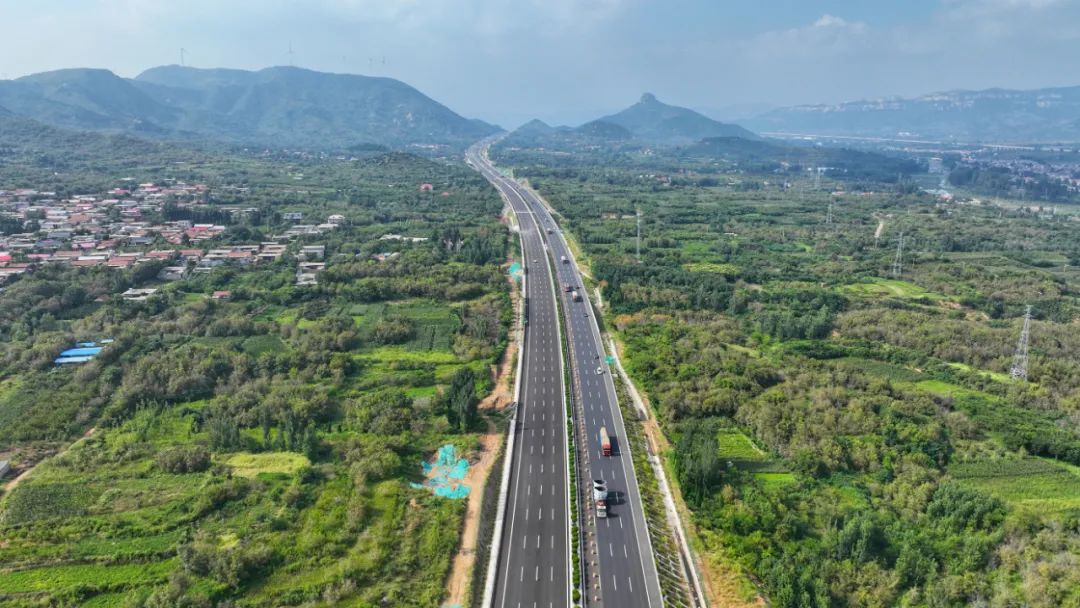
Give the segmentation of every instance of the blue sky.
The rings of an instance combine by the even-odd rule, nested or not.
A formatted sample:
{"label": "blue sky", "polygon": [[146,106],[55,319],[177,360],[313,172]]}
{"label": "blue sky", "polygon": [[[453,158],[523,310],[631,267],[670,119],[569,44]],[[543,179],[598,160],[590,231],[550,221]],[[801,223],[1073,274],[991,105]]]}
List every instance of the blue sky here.
{"label": "blue sky", "polygon": [[253,69],[291,62],[304,68],[398,77],[463,114],[513,126],[535,116],[554,123],[575,124],[624,107],[649,90],[665,101],[732,118],[764,106],[830,102],[895,95],[914,95],[953,88],[1024,87],[1080,85],[1080,0],[165,0],[0,0],[0,78],[65,67],[104,67],[128,77],[155,65],[179,62],[179,49],[184,46],[188,65]]}

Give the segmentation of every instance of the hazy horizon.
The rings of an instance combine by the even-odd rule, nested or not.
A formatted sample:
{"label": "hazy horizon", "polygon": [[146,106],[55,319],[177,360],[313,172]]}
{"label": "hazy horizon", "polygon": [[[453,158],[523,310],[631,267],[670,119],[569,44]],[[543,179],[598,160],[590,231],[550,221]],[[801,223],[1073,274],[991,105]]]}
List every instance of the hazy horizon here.
{"label": "hazy horizon", "polygon": [[720,6],[697,0],[677,0],[660,5],[642,0],[532,0],[512,6],[505,0],[376,2],[365,0],[260,3],[244,0],[223,8],[205,0],[178,5],[157,0],[66,0],[49,7],[5,4],[0,10],[4,23],[17,23],[0,42],[0,79],[71,67],[98,67],[129,78],[150,67],[180,63],[182,47],[186,66],[252,69],[289,64],[314,70],[397,78],[462,114],[513,128],[534,117],[553,124],[576,124],[631,105],[647,90],[670,104],[694,108],[720,119],[736,119],[752,108],[923,94],[950,89],[1034,88],[1080,84],[1080,67],[1060,60],[1080,53],[1080,3],[1064,0],[915,0],[900,6],[867,6],[852,0],[805,3],[781,0],[766,6],[741,0]]}

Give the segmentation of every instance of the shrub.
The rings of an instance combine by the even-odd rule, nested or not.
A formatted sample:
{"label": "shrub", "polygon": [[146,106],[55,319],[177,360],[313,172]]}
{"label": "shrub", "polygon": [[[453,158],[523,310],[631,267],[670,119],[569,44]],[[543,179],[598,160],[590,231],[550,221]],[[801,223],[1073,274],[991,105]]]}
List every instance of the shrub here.
{"label": "shrub", "polygon": [[179,474],[201,472],[209,468],[211,463],[209,450],[202,446],[196,445],[192,446],[179,446],[167,449],[159,453],[155,459],[156,464],[160,470],[170,473]]}

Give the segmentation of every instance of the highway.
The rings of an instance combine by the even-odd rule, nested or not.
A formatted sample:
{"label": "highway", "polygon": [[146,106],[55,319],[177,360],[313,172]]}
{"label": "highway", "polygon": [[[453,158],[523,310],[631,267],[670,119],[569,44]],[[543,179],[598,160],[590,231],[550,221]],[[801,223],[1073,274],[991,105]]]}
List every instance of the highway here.
{"label": "highway", "polygon": [[493,606],[501,608],[552,608],[569,606],[569,495],[564,372],[554,284],[542,232],[525,200],[487,162],[485,144],[479,144],[468,151],[466,159],[508,198],[518,218],[526,272],[526,312],[520,398],[503,529],[496,570]]}
{"label": "highway", "polygon": [[[565,315],[563,325],[570,348],[571,381],[588,440],[586,445],[578,447],[579,458],[586,460],[591,479],[604,479],[609,491],[617,494],[618,499],[609,502],[608,518],[596,519],[591,504],[582,527],[586,532],[594,531],[595,555],[587,555],[586,559],[597,563],[594,570],[598,576],[589,579],[587,591],[588,605],[619,607],[659,607],[663,605],[658,577],[628,443],[620,440],[626,436],[624,422],[618,406],[611,374],[607,367],[598,327],[578,268],[559,227],[543,204],[529,190],[499,174],[487,159],[486,148],[471,157],[471,162],[509,198],[517,211],[520,204],[525,213],[518,211],[518,217],[528,217],[530,238],[538,223],[541,229],[539,236],[546,241]],[[613,454],[609,457],[601,456],[599,434],[600,427],[605,427],[612,436]],[[582,301],[574,301],[566,286],[580,293]],[[582,485],[590,484],[590,480],[584,478]],[[539,322],[530,318],[530,326]],[[534,254],[529,252],[530,263]]]}

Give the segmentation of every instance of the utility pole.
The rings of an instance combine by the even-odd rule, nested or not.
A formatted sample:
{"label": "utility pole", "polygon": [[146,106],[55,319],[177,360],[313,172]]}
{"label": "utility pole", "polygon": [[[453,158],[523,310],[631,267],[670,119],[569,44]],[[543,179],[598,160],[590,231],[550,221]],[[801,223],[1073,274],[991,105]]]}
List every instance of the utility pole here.
{"label": "utility pole", "polygon": [[830,199],[828,206],[826,221],[826,225],[831,225],[833,221],[833,201]]}
{"label": "utility pole", "polygon": [[1029,342],[1032,306],[1027,305],[1022,330],[1018,342],[1010,371],[1010,377],[1014,379],[1018,379],[1026,381],[1028,377],[1028,364]]}
{"label": "utility pole", "polygon": [[899,238],[893,264],[892,273],[895,278],[899,278],[902,274],[903,270],[903,257],[904,233],[900,232]]}

